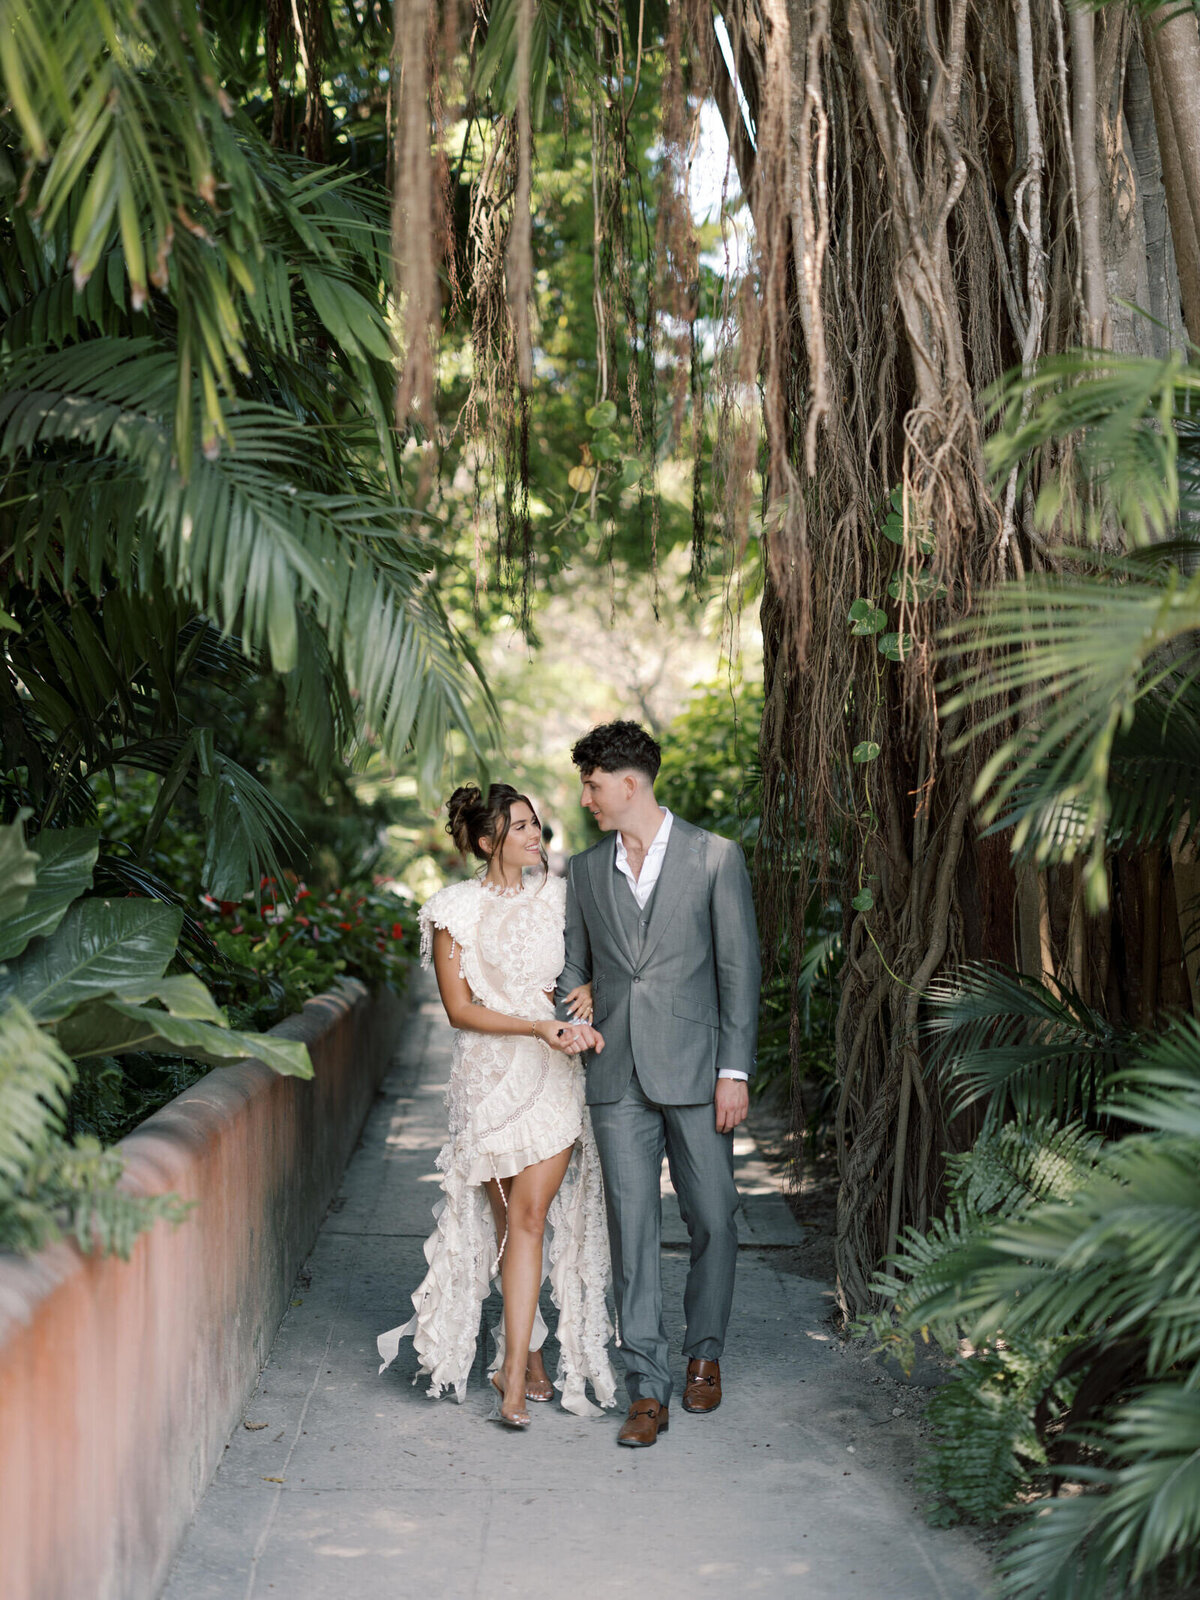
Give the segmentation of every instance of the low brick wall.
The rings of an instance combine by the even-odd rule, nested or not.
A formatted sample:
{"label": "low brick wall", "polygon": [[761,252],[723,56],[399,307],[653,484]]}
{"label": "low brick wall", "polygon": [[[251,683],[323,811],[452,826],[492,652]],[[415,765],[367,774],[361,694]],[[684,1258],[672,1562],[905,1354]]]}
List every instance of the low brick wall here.
{"label": "low brick wall", "polygon": [[188,1220],[176,1229],[160,1224],[140,1240],[130,1261],[85,1258],[70,1244],[58,1245],[29,1260],[0,1255],[0,1600],[153,1600],[267,1356],[299,1268],[310,1249],[399,1038],[403,1007],[395,996],[348,984],[343,992],[321,996],[275,1031],[308,1042],[316,1070],[312,1082],[281,1078],[255,1061],[215,1070],[146,1121],[122,1145],[128,1186],[144,1194],[174,1192],[198,1203]]}

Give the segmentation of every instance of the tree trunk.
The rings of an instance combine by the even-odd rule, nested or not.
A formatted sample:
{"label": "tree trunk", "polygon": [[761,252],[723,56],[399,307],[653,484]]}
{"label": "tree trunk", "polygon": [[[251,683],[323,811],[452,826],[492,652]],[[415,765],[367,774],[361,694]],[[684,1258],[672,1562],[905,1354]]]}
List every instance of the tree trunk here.
{"label": "tree trunk", "polygon": [[1189,8],[1164,7],[1171,20],[1162,23],[1158,13],[1144,18],[1142,36],[1149,72],[1163,166],[1164,185],[1178,267],[1184,317],[1191,343],[1200,345],[1200,44],[1196,16]]}
{"label": "tree trunk", "polygon": [[1096,348],[1108,343],[1107,296],[1100,225],[1101,192],[1096,135],[1096,67],[1094,43],[1095,21],[1093,13],[1079,4],[1069,7],[1071,48],[1072,132],[1078,194],[1081,263],[1085,312],[1084,342]]}
{"label": "tree trunk", "polygon": [[[1059,0],[1023,0],[985,22],[955,0],[933,13],[888,0],[848,0],[843,12],[778,1],[723,6],[742,72],[789,64],[787,151],[779,151],[760,73],[749,95],[758,115],[757,193],[788,184],[785,231],[776,210],[756,208],[762,280],[786,291],[786,316],[775,300],[766,345],[784,329],[790,349],[763,351],[772,394],[791,397],[785,425],[774,402],[766,412],[774,488],[804,539],[794,550],[781,512],[773,573],[808,571],[803,651],[785,622],[797,596],[774,593],[763,740],[764,825],[759,862],[767,943],[783,950],[798,933],[794,868],[801,845],[830,861],[836,826],[848,950],[837,1030],[839,1085],[836,1132],[841,1170],[837,1254],[842,1306],[855,1313],[870,1303],[872,1273],[905,1224],[922,1225],[936,1204],[948,1131],[918,1052],[920,997],[934,974],[968,956],[1013,960],[1047,981],[1074,981],[1097,1000],[1144,981],[1138,958],[1084,911],[1066,873],[1000,870],[968,827],[971,762],[947,749],[938,718],[933,640],[946,618],[969,608],[976,587],[1039,567],[1047,550],[1031,518],[1036,481],[1022,492],[1015,477],[991,498],[982,466],[985,391],[1006,369],[1082,343],[1156,350],[1160,337],[1145,319],[1113,307],[1114,297],[1144,303],[1168,327],[1179,325],[1166,216],[1175,228],[1177,201],[1159,180],[1148,76],[1135,52],[1125,88],[1131,31],[1123,15],[1060,9]],[[856,599],[884,610],[890,654],[846,622]],[[947,593],[933,606],[907,599],[908,574],[933,569]],[[899,549],[878,536],[890,494],[900,488],[906,544]],[[1181,172],[1200,128],[1200,114],[1180,144]],[[937,548],[917,549],[927,530]]]}

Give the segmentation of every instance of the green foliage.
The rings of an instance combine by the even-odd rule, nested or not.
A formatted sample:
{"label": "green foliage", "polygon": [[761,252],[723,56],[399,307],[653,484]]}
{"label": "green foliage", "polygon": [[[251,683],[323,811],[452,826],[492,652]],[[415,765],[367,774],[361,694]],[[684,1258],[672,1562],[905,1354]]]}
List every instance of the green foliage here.
{"label": "green foliage", "polygon": [[1194,832],[1200,709],[1196,688],[1200,623],[1200,579],[1195,572],[1195,543],[1180,513],[1195,513],[1200,444],[1187,411],[1200,381],[1180,355],[1164,361],[1079,352],[1042,364],[1031,384],[1015,373],[998,392],[995,405],[1004,423],[989,445],[991,465],[1000,479],[1018,463],[1070,441],[1076,448],[1077,471],[1046,470],[1039,502],[1043,518],[1064,513],[1064,493],[1081,508],[1074,530],[1097,540],[1114,517],[1134,545],[1148,546],[1130,556],[1077,558],[1074,573],[1007,584],[983,596],[973,616],[945,633],[944,657],[956,665],[943,712],[974,712],[965,740],[1001,733],[979,769],[975,791],[985,823],[1012,829],[1014,850],[1039,864],[1081,858],[1091,908],[1107,906],[1106,846],[1115,838],[1126,842],[1164,837],[1184,823]]}
{"label": "green foliage", "polygon": [[763,707],[762,682],[747,683],[739,671],[727,679],[696,689],[686,708],[672,722],[663,742],[663,761],[655,790],[664,805],[687,820],[751,847],[758,833],[760,798],[757,785],[756,752]]}
{"label": "green foliage", "polygon": [[[310,166],[272,148],[222,87],[215,45],[196,13],[182,26],[172,3],[111,0],[86,12],[31,0],[14,11],[0,60],[9,109],[0,187],[10,201],[0,228],[0,522],[10,556],[0,576],[10,647],[31,655],[0,693],[24,719],[24,743],[48,746],[67,788],[105,762],[104,736],[152,690],[157,751],[144,751],[144,728],[130,741],[161,773],[165,795],[183,781],[207,813],[227,858],[211,865],[223,891],[264,863],[262,825],[277,846],[280,819],[262,813],[262,795],[191,727],[175,725],[171,658],[160,653],[159,611],[175,605],[168,642],[200,614],[259,666],[285,679],[290,709],[313,763],[328,762],[368,732],[395,761],[411,756],[426,791],[434,788],[451,728],[474,747],[471,652],[447,621],[429,577],[442,560],[440,544],[404,501],[400,440],[391,425],[392,351],[387,322],[387,197],[367,180]],[[17,785],[35,783],[36,766],[19,750],[1,763]],[[24,613],[8,599],[14,583],[34,596]],[[70,820],[85,820],[86,801],[76,793]],[[52,638],[40,610],[57,605]]]}
{"label": "green foliage", "polygon": [[[207,896],[202,900],[216,947],[242,975],[223,980],[228,1006],[240,1016],[261,1022],[297,1011],[304,1001],[332,987],[341,976],[357,977],[371,986],[386,984],[400,989],[417,944],[416,922],[410,907],[390,891],[377,887],[347,888],[324,895],[315,894],[300,880],[293,884],[287,901],[276,894],[276,885],[267,881],[259,898],[249,897],[241,902],[218,902]],[[256,974],[261,982],[246,981],[249,974]]]}
{"label": "green foliage", "polygon": [[[1017,1528],[1006,1563],[1008,1593],[1066,1597],[1142,1593],[1162,1568],[1188,1578],[1200,1570],[1200,1556],[1189,1501],[1174,1494],[1195,1469],[1188,1415],[1170,1415],[1165,1396],[1194,1382],[1200,1367],[1200,1023],[1174,1018],[1153,1038],[1121,1037],[1087,1019],[1074,996],[1059,1000],[1041,987],[976,968],[962,993],[940,1002],[953,1019],[938,1068],[972,1100],[986,1083],[1010,1118],[990,1117],[973,1147],[950,1163],[951,1211],[923,1235],[911,1231],[877,1288],[893,1310],[874,1329],[903,1355],[928,1328],[952,1351],[963,1334],[975,1349],[957,1362],[957,1378],[932,1408],[936,1442],[928,1476],[950,1514],[992,1519],[1012,1509],[1013,1495],[1050,1470],[1109,1491],[1102,1499],[1058,1499]],[[1095,1125],[1055,1122],[1045,1111],[1080,1099],[1080,1085]],[[988,1068],[988,1019],[998,1062]],[[1108,1139],[1098,1130],[1123,1126],[1133,1130]],[[994,1494],[985,1492],[990,1459]],[[1120,1516],[1099,1509],[1112,1500]]]}
{"label": "green foliage", "polygon": [[[1200,1570],[1200,1023],[1176,1015],[1143,1036],[1116,1028],[1061,982],[1055,989],[997,969],[969,966],[930,995],[931,1069],[943,1080],[951,1112],[983,1114],[976,1144],[950,1164],[952,1211],[923,1237],[909,1233],[878,1287],[893,1313],[878,1328],[898,1349],[930,1328],[948,1349],[964,1338],[973,1349],[931,1409],[937,1439],[929,1475],[949,1513],[993,1519],[1061,1476],[1084,1491],[1037,1503],[1015,1523],[1002,1567],[1004,1593],[1022,1600],[1095,1600],[1156,1594],[1162,1582],[1192,1584]],[[947,656],[958,665],[944,711],[975,718],[965,738],[993,737],[975,790],[986,822],[1012,830],[1013,852],[1039,864],[1080,859],[1091,905],[1107,904],[1107,852],[1113,844],[1184,843],[1194,834],[1200,799],[1199,594],[1195,543],[1180,513],[1194,513],[1200,476],[1197,428],[1183,413],[1197,380],[1180,355],[1160,363],[1082,352],[1009,376],[995,399],[1002,424],[987,447],[995,474],[1039,474],[1038,517],[1044,528],[1056,517],[1092,540],[1118,526],[1135,553],[1117,559],[1075,554],[1072,573],[1004,585],[947,637]]]}
{"label": "green foliage", "polygon": [[1064,1385],[1047,1384],[1047,1375],[1057,1369],[1066,1341],[1018,1340],[987,1348],[956,1366],[955,1380],[936,1391],[925,1413],[934,1446],[918,1477],[921,1489],[933,1498],[926,1515],[933,1525],[946,1525],[963,1519],[992,1524],[1013,1511],[1017,1493],[1027,1485],[1032,1471],[1047,1466],[1047,1454],[1035,1415],[1051,1395],[1056,1402],[1055,1415],[1061,1414],[1069,1398]]}
{"label": "green foliage", "polygon": [[928,1059],[929,1070],[940,1073],[949,1087],[948,1114],[953,1117],[982,1102],[986,1129],[991,1130],[1009,1116],[1024,1120],[1053,1115],[1061,1118],[1094,1114],[1101,1081],[1118,1066],[1121,1048],[1129,1041],[1067,986],[1059,984],[1057,993],[1035,979],[1000,968],[967,962],[952,975],[930,985],[926,1032],[932,1043]]}
{"label": "green foliage", "polygon": [[[19,960],[16,971],[0,967],[0,1249],[36,1250],[69,1228],[83,1248],[128,1254],[135,1236],[161,1218],[178,1222],[187,1210],[173,1195],[144,1199],[118,1190],[122,1161],[92,1138],[68,1142],[64,1135],[67,1102],[76,1077],[76,1067],[53,1030],[40,1024],[34,1007],[47,996],[25,973],[24,995]],[[0,829],[0,903],[24,921],[29,949],[35,953],[56,940],[77,888],[78,862],[94,852],[94,842],[77,836],[49,853],[52,884],[40,884],[31,866],[39,858],[23,848],[21,824]],[[79,994],[83,979],[77,970],[71,980]],[[21,937],[10,937],[9,944],[25,944]]]}

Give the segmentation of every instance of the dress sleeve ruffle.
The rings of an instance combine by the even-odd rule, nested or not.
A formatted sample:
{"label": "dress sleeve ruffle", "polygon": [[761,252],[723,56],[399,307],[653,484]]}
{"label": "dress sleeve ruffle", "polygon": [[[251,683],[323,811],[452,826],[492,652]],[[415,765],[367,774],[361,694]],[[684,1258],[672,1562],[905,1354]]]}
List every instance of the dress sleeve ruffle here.
{"label": "dress sleeve ruffle", "polygon": [[439,927],[449,932],[457,945],[464,945],[472,939],[479,915],[481,892],[479,885],[473,879],[445,886],[430,897],[421,908],[419,914],[421,966],[427,968],[432,960],[433,931]]}

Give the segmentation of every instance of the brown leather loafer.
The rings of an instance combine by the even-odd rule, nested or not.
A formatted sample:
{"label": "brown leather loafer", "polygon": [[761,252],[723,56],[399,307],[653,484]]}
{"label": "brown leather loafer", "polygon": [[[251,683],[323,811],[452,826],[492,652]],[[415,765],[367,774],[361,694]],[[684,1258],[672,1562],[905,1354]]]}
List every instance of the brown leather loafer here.
{"label": "brown leather loafer", "polygon": [[685,1390],[682,1403],[685,1410],[691,1413],[708,1413],[716,1409],[721,1403],[722,1395],[719,1361],[694,1358],[688,1362]]}
{"label": "brown leather loafer", "polygon": [[627,1417],[618,1434],[617,1444],[632,1447],[647,1447],[654,1444],[660,1434],[669,1430],[668,1407],[649,1397],[644,1397],[632,1403],[629,1408]]}

